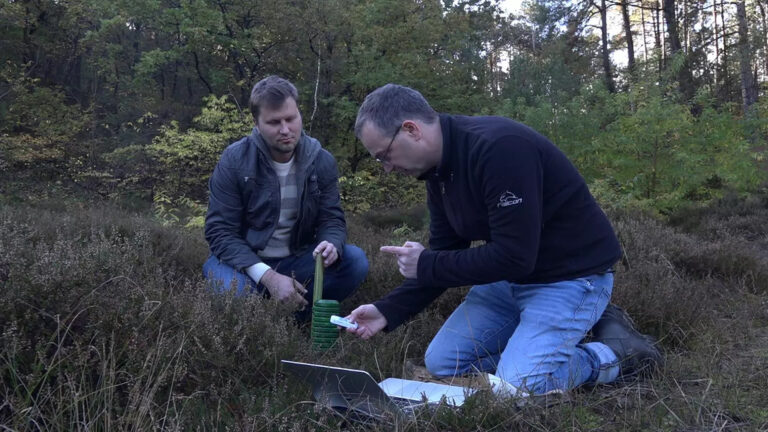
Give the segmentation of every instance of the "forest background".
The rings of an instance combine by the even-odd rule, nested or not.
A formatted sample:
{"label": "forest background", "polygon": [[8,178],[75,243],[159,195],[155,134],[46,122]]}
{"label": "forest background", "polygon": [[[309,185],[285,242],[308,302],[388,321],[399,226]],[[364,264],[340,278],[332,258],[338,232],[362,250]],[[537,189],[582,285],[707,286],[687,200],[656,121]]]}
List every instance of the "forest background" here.
{"label": "forest background", "polygon": [[[402,377],[405,358],[419,358],[431,334],[465,291],[453,290],[414,322],[370,345],[343,339],[339,350],[321,355],[306,347],[306,329],[296,328],[267,301],[212,297],[201,282],[200,267],[207,253],[201,231],[207,199],[207,180],[222,150],[253,127],[246,103],[253,83],[273,73],[297,84],[305,129],[338,158],[343,205],[350,219],[350,239],[364,247],[372,260],[372,275],[346,307],[374,299],[399,282],[394,267],[376,254],[378,245],[410,239],[426,241],[423,188],[417,181],[385,175],[352,134],[356,110],[366,93],[390,81],[417,88],[442,113],[503,115],[530,125],[554,141],[577,166],[614,223],[626,252],[617,279],[616,301],[633,313],[642,329],[656,336],[671,357],[666,372],[651,383],[578,393],[557,408],[519,407],[482,399],[459,414],[445,411],[402,427],[443,429],[603,427],[611,429],[768,428],[768,391],[750,383],[766,379],[768,264],[766,138],[768,134],[768,5],[758,0],[525,0],[509,15],[495,1],[409,0],[134,0],[5,0],[0,5],[0,319],[2,334],[0,424],[12,429],[206,428],[275,429],[337,427],[341,420],[306,402],[306,391],[291,391],[279,371],[278,358],[319,359]],[[245,357],[258,367],[243,367]]]}

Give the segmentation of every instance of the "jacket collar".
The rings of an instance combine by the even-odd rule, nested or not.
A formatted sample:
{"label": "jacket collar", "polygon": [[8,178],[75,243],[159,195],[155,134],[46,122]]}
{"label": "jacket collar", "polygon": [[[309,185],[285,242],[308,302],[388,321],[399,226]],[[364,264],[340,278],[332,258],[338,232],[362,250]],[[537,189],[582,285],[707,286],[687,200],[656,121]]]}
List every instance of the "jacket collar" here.
{"label": "jacket collar", "polygon": [[443,145],[441,161],[439,165],[425,172],[416,179],[421,180],[428,180],[433,179],[444,180],[451,177],[452,171],[453,151],[451,137],[451,132],[452,116],[447,114],[439,114],[439,118],[442,134]]}
{"label": "jacket collar", "polygon": [[423,174],[419,179],[426,180],[433,177],[439,179],[444,180],[452,177],[454,155],[455,151],[451,137],[452,116],[447,114],[439,114],[439,118],[442,134],[442,158],[439,165]]}
{"label": "jacket collar", "polygon": [[[308,135],[302,130],[300,138],[294,153],[294,161],[299,169],[303,168],[309,165],[320,151],[321,147],[318,141]],[[252,140],[256,145],[263,157],[268,161],[272,160],[272,158],[267,145],[255,126],[250,136]]]}

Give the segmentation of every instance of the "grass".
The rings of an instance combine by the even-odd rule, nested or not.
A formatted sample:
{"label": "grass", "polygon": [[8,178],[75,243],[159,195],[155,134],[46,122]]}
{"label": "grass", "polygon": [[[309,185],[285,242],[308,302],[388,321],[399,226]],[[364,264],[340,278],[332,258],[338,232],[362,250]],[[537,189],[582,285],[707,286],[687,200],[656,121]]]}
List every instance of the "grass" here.
{"label": "grass", "polygon": [[[359,425],[346,422],[310,400],[310,390],[281,373],[280,358],[365,369],[376,378],[405,375],[406,359],[421,358],[428,343],[446,317],[461,300],[467,288],[450,290],[417,318],[393,332],[365,341],[342,336],[336,348],[325,353],[311,350],[308,326],[296,326],[285,311],[260,297],[238,298],[214,295],[205,289],[200,269],[208,250],[201,233],[159,224],[152,219],[107,205],[90,206],[69,202],[47,201],[37,203],[7,202],[0,212],[0,430],[339,430],[391,430],[393,425]],[[768,430],[768,237],[768,198],[754,197],[747,199],[728,198],[707,207],[686,209],[661,222],[645,215],[620,213],[610,215],[626,253],[617,270],[613,300],[630,312],[642,330],[659,338],[668,358],[664,371],[652,379],[624,386],[611,385],[580,389],[558,398],[521,405],[479,394],[458,411],[423,412],[412,422],[394,425],[400,430]],[[371,274],[358,292],[342,304],[342,313],[379,297],[401,281],[391,259],[378,252],[378,246],[410,239],[426,241],[426,229],[368,217],[350,217],[350,240],[369,253]]]}

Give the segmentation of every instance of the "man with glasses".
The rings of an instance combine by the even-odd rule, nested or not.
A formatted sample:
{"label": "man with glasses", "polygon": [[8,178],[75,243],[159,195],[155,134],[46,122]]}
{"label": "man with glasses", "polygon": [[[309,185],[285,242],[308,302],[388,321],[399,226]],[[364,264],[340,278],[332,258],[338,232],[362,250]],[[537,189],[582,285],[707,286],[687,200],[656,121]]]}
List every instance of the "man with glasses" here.
{"label": "man with glasses", "polygon": [[[299,310],[307,305],[313,294],[314,259],[320,253],[325,269],[323,297],[341,301],[352,293],[362,282],[368,272],[368,260],[360,248],[346,243],[346,223],[339,196],[337,165],[332,155],[321,147],[318,141],[304,134],[298,104],[298,92],[292,83],[271,75],[253,86],[249,103],[255,125],[252,134],[229,146],[224,152],[210,179],[210,200],[205,226],[205,235],[212,253],[203,267],[203,273],[219,291],[235,289],[237,296],[254,292],[264,293]],[[299,317],[309,317],[308,308]]]}
{"label": "man with glasses", "polygon": [[[439,377],[455,376],[476,371],[486,372],[496,391],[509,395],[528,395],[568,390],[585,383],[605,383],[649,372],[663,360],[652,339],[636,331],[624,310],[609,304],[613,283],[613,266],[621,255],[620,245],[607,218],[589,192],[586,183],[563,153],[543,136],[524,125],[505,118],[456,116],[436,113],[418,91],[389,83],[368,95],[359,110],[355,127],[356,135],[387,172],[397,171],[426,181],[430,219],[430,250],[415,241],[401,246],[383,246],[381,250],[395,255],[405,281],[379,301],[356,308],[348,317],[360,326],[348,331],[366,339],[385,329],[390,331],[420,311],[449,287],[474,285],[463,302],[444,323],[425,353],[426,370]],[[471,248],[469,243],[480,240],[485,244]],[[591,342],[583,341],[591,329]]]}

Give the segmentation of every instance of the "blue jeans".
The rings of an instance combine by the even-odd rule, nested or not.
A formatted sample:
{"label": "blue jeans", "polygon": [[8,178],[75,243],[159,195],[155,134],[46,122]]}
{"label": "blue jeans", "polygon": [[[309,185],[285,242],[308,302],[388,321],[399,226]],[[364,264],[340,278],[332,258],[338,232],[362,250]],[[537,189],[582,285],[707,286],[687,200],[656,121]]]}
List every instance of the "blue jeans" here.
{"label": "blue jeans", "polygon": [[475,371],[490,372],[521,390],[534,394],[541,394],[555,390],[567,390],[585,383],[610,382],[617,377],[619,370],[617,356],[603,343],[578,344],[602,314],[610,299],[613,283],[613,273],[603,273],[582,278],[546,284],[516,284],[503,281],[473,287],[462,304],[449,317],[431,342],[425,354],[425,363],[429,372],[437,376],[453,376]]}
{"label": "blue jeans", "polygon": [[[365,252],[355,245],[344,244],[342,258],[324,270],[323,289],[323,298],[341,301],[353,293],[362,282],[367,274],[369,265]],[[266,288],[260,283],[258,284],[245,273],[236,270],[216,257],[211,255],[203,266],[203,274],[212,284],[213,289],[219,292],[224,292],[235,288],[237,297],[255,292],[268,295]],[[312,255],[313,249],[311,248],[306,252],[299,255],[273,259],[264,259],[263,262],[282,275],[293,276],[304,285],[308,293],[304,296],[311,304],[314,288],[314,278],[315,260]]]}

